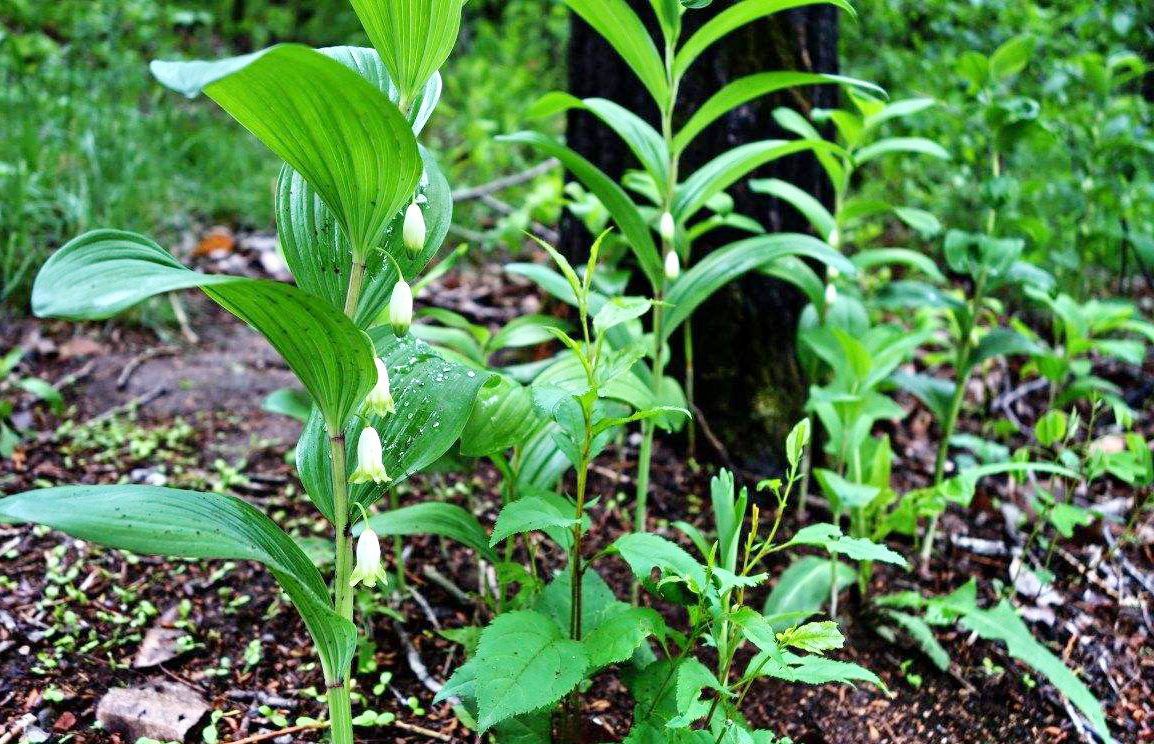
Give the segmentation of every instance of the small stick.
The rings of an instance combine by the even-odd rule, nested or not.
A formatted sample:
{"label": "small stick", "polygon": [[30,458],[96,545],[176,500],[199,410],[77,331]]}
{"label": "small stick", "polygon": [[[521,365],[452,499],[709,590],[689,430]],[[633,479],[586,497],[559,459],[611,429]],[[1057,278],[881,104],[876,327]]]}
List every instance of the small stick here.
{"label": "small stick", "polygon": [[168,386],[161,384],[146,393],[136,396],[124,403],[110,408],[90,419],[87,423],[97,423],[123,412],[143,406],[160,397],[168,392]]}
{"label": "small stick", "polygon": [[532,180],[538,176],[548,172],[560,165],[560,161],[554,157],[524,171],[499,178],[488,183],[473,187],[458,189],[451,194],[453,202],[459,202],[477,199]]}
{"label": "small stick", "polygon": [[448,578],[441,574],[433,567],[426,564],[422,568],[422,573],[431,581],[437,584],[461,603],[465,605],[471,605],[472,601],[467,593],[461,589]]}
{"label": "small stick", "polygon": [[410,724],[399,720],[394,720],[391,725],[406,731],[442,741],[452,741],[452,737],[446,734],[414,724]]}
{"label": "small stick", "polygon": [[91,373],[95,366],[96,359],[90,360],[80,368],[74,372],[64,376],[51,385],[53,388],[59,391],[86,377]]}
{"label": "small stick", "polygon": [[331,725],[328,721],[321,721],[319,722],[309,723],[292,726],[269,732],[258,733],[232,742],[229,744],[249,744],[275,738],[286,735],[308,730],[313,730],[327,728]]}
{"label": "small stick", "polygon": [[178,351],[175,347],[169,346],[160,346],[162,347],[151,348],[136,356],[127,363],[117,378],[116,383],[116,388],[122,390],[126,387],[130,378],[143,362],[156,357],[174,354]]}
{"label": "small stick", "polygon": [[175,317],[181,330],[182,335],[188,343],[195,345],[199,343],[199,337],[192,328],[188,317],[182,302],[176,292],[170,292],[168,296]]}

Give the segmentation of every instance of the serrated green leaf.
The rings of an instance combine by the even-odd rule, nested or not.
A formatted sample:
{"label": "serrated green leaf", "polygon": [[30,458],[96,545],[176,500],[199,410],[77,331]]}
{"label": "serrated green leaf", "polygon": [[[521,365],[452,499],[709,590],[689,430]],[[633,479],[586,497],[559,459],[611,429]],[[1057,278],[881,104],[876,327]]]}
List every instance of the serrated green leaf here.
{"label": "serrated green leaf", "polygon": [[583,631],[583,641],[589,661],[589,669],[597,669],[613,663],[623,662],[632,657],[634,653],[651,635],[663,635],[664,622],[661,616],[652,608],[634,607],[622,602],[612,606],[596,627]]}
{"label": "serrated green leaf", "polygon": [[836,622],[832,621],[818,621],[804,624],[777,634],[777,639],[780,644],[813,653],[818,653],[842,647],[844,643],[844,637],[841,633]]}
{"label": "serrated green leaf", "polygon": [[500,615],[483,631],[475,660],[477,674],[484,684],[477,684],[478,724],[482,732],[503,720],[553,704],[576,686],[584,677],[588,662],[583,645],[566,637],[551,619],[540,613],[528,609]]}
{"label": "serrated green leaf", "polygon": [[573,516],[561,512],[551,503],[540,498],[532,496],[524,496],[507,504],[502,508],[489,541],[491,547],[495,547],[498,543],[511,535],[549,528],[570,528],[578,524],[580,520]]}

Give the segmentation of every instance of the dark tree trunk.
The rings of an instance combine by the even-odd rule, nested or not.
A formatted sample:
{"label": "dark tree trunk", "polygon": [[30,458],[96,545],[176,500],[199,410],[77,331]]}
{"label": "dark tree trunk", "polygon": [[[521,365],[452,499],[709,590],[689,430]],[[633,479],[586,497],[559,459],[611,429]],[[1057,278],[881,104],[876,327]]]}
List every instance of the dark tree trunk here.
{"label": "dark tree trunk", "polygon": [[[752,273],[721,290],[695,313],[693,320],[696,404],[736,465],[756,474],[780,470],[783,436],[800,417],[806,382],[801,378],[794,351],[795,332],[803,298],[792,286]],[[835,7],[815,6],[779,14],[739,29],[708,50],[694,64],[681,86],[677,126],[724,83],[751,73],[782,69],[837,72],[838,17]],[[837,105],[836,88],[824,87],[791,90],[744,105],[706,129],[683,157],[681,172],[687,175],[723,151],[748,142],[777,137],[793,138],[775,126],[770,113],[781,105],[800,110]],[[569,56],[570,92],[579,97],[597,96],[611,99],[658,125],[656,108],[635,76],[590,27],[574,15],[572,22]],[[637,166],[624,144],[588,113],[573,111],[567,122],[567,143],[615,178]],[[738,212],[756,218],[772,232],[807,230],[804,220],[791,209],[766,196],[751,194],[743,181],[728,189]],[[828,203],[833,191],[813,157],[802,155],[776,161],[754,173],[752,177],[776,177],[790,182]],[[591,238],[578,221],[567,215],[562,224],[562,247],[568,256],[578,258],[586,253]],[[686,37],[731,1],[719,0],[706,9],[686,12]],[[742,235],[715,233],[695,246],[690,262]],[[673,374],[680,376],[683,366],[681,331],[673,336]],[[657,40],[656,23],[647,0],[629,2],[650,26]]]}

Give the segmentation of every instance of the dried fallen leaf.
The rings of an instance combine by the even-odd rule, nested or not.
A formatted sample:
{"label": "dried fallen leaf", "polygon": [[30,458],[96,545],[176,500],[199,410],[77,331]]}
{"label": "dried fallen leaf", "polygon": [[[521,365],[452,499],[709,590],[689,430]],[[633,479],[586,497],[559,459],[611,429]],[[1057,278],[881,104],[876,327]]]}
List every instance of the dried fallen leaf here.
{"label": "dried fallen leaf", "polygon": [[193,251],[193,257],[208,256],[220,256],[232,252],[236,244],[236,240],[231,230],[223,226],[217,226],[210,229],[198,243]]}
{"label": "dried fallen leaf", "polygon": [[163,679],[154,679],[143,686],[130,688],[117,688],[109,690],[100,701],[97,708],[97,719],[106,730],[124,733],[129,741],[134,741],[142,737],[164,741],[183,741],[189,730],[199,722],[210,709],[204,699],[192,689]]}

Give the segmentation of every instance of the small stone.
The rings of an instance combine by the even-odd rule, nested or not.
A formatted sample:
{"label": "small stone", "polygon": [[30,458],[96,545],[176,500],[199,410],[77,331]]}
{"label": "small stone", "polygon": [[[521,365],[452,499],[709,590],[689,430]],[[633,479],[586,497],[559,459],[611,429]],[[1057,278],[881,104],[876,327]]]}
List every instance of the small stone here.
{"label": "small stone", "polygon": [[190,729],[198,723],[210,709],[204,699],[195,691],[187,687],[158,677],[142,686],[130,688],[116,688],[109,690],[99,702],[96,717],[106,730],[123,734],[130,742],[145,737],[162,741],[183,741]]}

